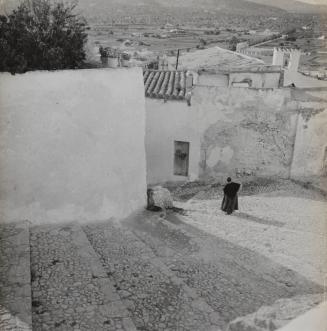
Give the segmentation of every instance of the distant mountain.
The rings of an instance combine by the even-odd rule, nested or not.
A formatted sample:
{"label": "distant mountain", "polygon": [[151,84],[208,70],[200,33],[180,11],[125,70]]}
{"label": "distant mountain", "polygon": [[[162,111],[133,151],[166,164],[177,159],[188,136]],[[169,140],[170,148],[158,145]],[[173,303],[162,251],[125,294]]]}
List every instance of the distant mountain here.
{"label": "distant mountain", "polygon": [[128,7],[132,10],[139,9],[144,10],[144,14],[148,14],[146,12],[155,10],[165,12],[170,12],[176,10],[182,10],[185,12],[191,12],[197,10],[207,10],[230,14],[251,15],[277,15],[285,12],[280,8],[273,7],[268,4],[259,4],[246,0],[79,0],[79,7],[86,15],[93,14],[101,14],[105,11],[115,9],[123,8],[129,12]]}
{"label": "distant mountain", "polygon": [[140,15],[157,16],[170,15],[176,17],[180,17],[180,15],[192,17],[202,13],[232,14],[246,16],[250,15],[261,16],[278,16],[286,13],[283,9],[270,6],[266,4],[259,4],[246,0],[79,0],[79,7],[82,13],[87,17],[98,17],[109,16],[114,17],[120,15],[132,16],[136,14]]}
{"label": "distant mountain", "polygon": [[[286,12],[301,13],[316,13],[327,12],[327,5],[315,5],[303,2],[299,0],[207,0],[78,0],[78,8],[86,17],[95,16],[103,16],[109,13],[115,14],[119,13],[128,15],[132,15],[136,13],[145,15],[162,14],[172,14],[181,11],[186,14],[198,11],[207,11],[220,13],[244,15],[252,15],[275,16],[285,14]],[[0,0],[0,12],[10,12],[22,0]],[[67,2],[73,0],[63,0]]]}
{"label": "distant mountain", "polygon": [[283,9],[289,12],[294,13],[313,13],[315,14],[325,12],[327,13],[327,0],[325,1],[326,5],[320,4],[316,5],[308,3],[302,1],[292,0],[272,0],[274,1],[268,0],[247,0],[254,3],[262,5],[268,5]]}

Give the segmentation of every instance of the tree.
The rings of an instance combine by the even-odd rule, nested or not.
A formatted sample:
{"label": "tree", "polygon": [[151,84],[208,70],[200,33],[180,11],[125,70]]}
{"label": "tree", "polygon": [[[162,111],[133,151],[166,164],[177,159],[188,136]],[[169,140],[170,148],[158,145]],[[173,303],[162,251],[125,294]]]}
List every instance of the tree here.
{"label": "tree", "polygon": [[86,27],[86,21],[81,17],[74,13],[75,4],[68,5],[60,2],[54,3],[49,0],[25,0],[21,5],[8,16],[0,16],[0,71],[8,71],[12,73],[20,73],[32,70],[44,70],[69,69],[79,68],[83,65],[85,58],[84,46],[87,40]]}
{"label": "tree", "polygon": [[238,38],[234,36],[229,40],[229,49],[233,51],[236,51],[236,47],[239,42]]}

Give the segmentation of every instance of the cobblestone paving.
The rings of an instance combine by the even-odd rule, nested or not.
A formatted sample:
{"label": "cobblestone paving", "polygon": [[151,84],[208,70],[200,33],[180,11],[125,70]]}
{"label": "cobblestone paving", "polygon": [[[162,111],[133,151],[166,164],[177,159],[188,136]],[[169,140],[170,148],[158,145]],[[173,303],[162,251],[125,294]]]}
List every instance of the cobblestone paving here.
{"label": "cobblestone paving", "polygon": [[0,330],[6,331],[31,330],[31,303],[30,270],[29,232],[27,222],[13,224],[1,224],[0,227]]}
{"label": "cobblestone paving", "polygon": [[[228,323],[238,317],[253,313],[263,306],[272,306],[279,299],[323,293],[323,286],[300,275],[296,268],[277,262],[281,252],[295,251],[294,242],[305,232],[305,238],[319,238],[325,231],[325,224],[319,219],[312,228],[313,219],[312,212],[296,217],[289,212],[285,220],[275,207],[268,217],[256,209],[247,208],[248,214],[237,213],[232,217],[211,213],[212,206],[204,201],[199,206],[192,204],[189,212],[195,219],[186,214],[182,216],[168,211],[164,218],[158,214],[145,211],[124,221],[89,224],[82,228],[78,225],[36,226],[28,229],[28,224],[0,225],[0,330],[17,331],[31,330],[31,315],[33,319],[33,330],[88,330],[137,331],[182,331],[225,331]],[[275,254],[270,256],[266,250],[262,255],[260,249],[269,238]],[[305,245],[305,262],[313,253],[311,246]],[[240,233],[247,238],[245,246]],[[236,232],[242,225],[245,232]],[[252,247],[249,242],[251,238],[256,242]],[[293,255],[302,258],[302,252]],[[254,234],[263,233],[259,239]],[[274,237],[266,232],[279,235]]]}
{"label": "cobblestone paving", "polygon": [[180,278],[214,309],[227,323],[237,317],[251,313],[257,310],[263,305],[270,305],[281,298],[310,293],[322,293],[324,288],[309,281],[291,270],[281,266],[255,252],[240,247],[185,224],[181,223],[177,225],[158,217],[144,217],[140,215],[137,219],[125,223],[126,227],[134,232],[142,241],[146,243],[174,274]]}
{"label": "cobblestone paving", "polygon": [[45,226],[31,228],[31,266],[33,299],[32,303],[33,315],[33,330],[97,330],[130,331],[135,329],[126,309],[122,305],[120,299],[101,265],[100,261],[91,247],[82,229],[78,225],[70,226],[55,227]]}
{"label": "cobblestone paving", "polygon": [[[94,248],[101,257],[107,271],[108,276],[115,282],[115,286],[125,305],[130,312],[138,330],[159,331],[169,330],[174,331],[192,330],[197,331],[220,331],[219,327],[224,325],[219,315],[217,314],[188,287],[161,263],[147,246],[125,228],[121,228],[118,224],[109,223],[86,226],[85,231]],[[179,242],[180,246],[188,243]]]}

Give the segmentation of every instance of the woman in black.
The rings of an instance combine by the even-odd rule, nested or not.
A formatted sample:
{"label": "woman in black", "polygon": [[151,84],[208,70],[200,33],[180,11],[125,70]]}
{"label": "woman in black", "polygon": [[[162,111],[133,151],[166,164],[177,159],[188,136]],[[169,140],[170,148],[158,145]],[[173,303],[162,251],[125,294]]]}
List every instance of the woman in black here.
{"label": "woman in black", "polygon": [[238,198],[237,194],[239,190],[241,185],[238,183],[234,183],[230,177],[227,178],[227,183],[224,188],[223,190],[224,192],[224,196],[221,207],[222,211],[226,212],[229,216],[234,210],[238,210]]}

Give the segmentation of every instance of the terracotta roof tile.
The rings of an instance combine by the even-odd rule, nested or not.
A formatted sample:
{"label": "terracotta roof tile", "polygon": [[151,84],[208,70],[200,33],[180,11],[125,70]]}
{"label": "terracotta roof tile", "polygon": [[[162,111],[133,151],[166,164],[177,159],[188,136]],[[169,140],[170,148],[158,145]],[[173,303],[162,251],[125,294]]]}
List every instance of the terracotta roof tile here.
{"label": "terracotta roof tile", "polygon": [[149,97],[165,99],[184,99],[186,91],[186,71],[176,71],[158,70],[160,71],[152,70],[146,70],[143,75],[144,79],[145,91],[146,96]]}

